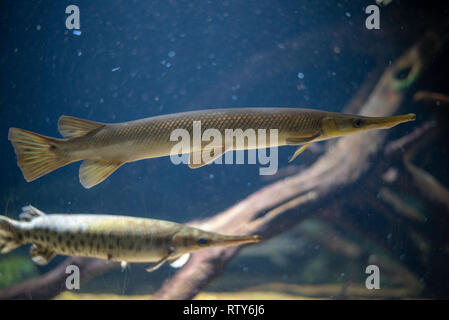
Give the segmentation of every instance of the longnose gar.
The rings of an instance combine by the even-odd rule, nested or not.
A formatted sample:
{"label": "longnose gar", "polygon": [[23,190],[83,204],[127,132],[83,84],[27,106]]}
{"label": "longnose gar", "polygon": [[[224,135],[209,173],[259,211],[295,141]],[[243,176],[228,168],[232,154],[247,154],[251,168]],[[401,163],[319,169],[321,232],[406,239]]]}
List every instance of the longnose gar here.
{"label": "longnose gar", "polygon": [[[224,137],[227,129],[246,131],[250,128],[258,138],[252,141],[246,140],[243,146],[238,147],[236,143],[229,145],[215,145],[202,143],[199,150],[191,147],[189,165],[193,169],[202,166],[218,158],[225,152],[238,149],[250,149],[291,145],[301,145],[291,159],[292,160],[313,142],[320,141],[370,129],[388,129],[400,123],[415,120],[416,116],[412,114],[388,117],[370,117],[321,111],[308,109],[286,108],[238,108],[234,109],[215,109],[172,114],[152,117],[135,121],[112,124],[99,123],[62,115],[58,122],[59,131],[66,139],[58,139],[44,136],[17,128],[10,128],[8,138],[12,143],[18,158],[18,163],[27,181],[32,181],[60,167],[76,161],[83,160],[79,175],[81,183],[85,188],[89,188],[101,182],[122,165],[127,162],[170,155],[173,147],[178,143],[170,138],[175,129],[185,129],[194,140],[194,122],[200,122],[202,131],[215,128]],[[265,143],[259,144],[259,129],[271,130],[278,129],[278,140],[271,139]],[[209,161],[202,161],[198,164],[192,161],[196,153],[205,151],[209,147],[212,154]]]}
{"label": "longnose gar", "polygon": [[261,241],[260,236],[228,236],[202,230],[173,222],[152,219],[110,215],[74,214],[46,214],[32,206],[25,206],[20,217],[22,221],[13,220],[0,215],[0,253],[6,253],[24,244],[32,243],[31,254],[32,260],[39,264],[47,264],[56,254],[78,256],[93,257],[115,261],[128,262],[155,262],[146,271],[153,271],[167,261],[171,263],[193,252],[201,249],[222,246],[232,246]]}

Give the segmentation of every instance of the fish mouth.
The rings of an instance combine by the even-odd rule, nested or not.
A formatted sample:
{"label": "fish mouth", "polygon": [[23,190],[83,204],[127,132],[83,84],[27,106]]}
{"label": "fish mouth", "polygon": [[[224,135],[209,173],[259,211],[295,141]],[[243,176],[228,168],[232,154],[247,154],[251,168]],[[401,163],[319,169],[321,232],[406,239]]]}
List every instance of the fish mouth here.
{"label": "fish mouth", "polygon": [[364,120],[365,124],[364,127],[368,129],[388,129],[393,127],[401,123],[412,121],[416,120],[416,115],[412,113],[408,113],[410,114],[396,116],[386,117],[371,118]]}
{"label": "fish mouth", "polygon": [[249,243],[257,243],[261,241],[263,239],[258,235],[252,235],[250,236],[228,236],[221,240],[215,242],[216,247],[217,246],[236,246]]}

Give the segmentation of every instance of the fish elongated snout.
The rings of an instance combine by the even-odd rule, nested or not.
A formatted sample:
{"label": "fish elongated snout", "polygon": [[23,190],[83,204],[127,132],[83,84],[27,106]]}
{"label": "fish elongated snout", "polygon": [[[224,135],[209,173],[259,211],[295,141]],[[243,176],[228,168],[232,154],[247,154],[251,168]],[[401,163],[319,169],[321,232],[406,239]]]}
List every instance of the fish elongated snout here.
{"label": "fish elongated snout", "polygon": [[261,241],[263,239],[258,235],[252,235],[250,236],[224,236],[214,241],[213,242],[213,246],[236,246],[249,243],[257,243]]}
{"label": "fish elongated snout", "polygon": [[363,120],[363,121],[367,129],[388,129],[393,127],[401,123],[412,121],[416,120],[416,115],[412,113],[409,114],[387,117],[370,118],[366,119]]}

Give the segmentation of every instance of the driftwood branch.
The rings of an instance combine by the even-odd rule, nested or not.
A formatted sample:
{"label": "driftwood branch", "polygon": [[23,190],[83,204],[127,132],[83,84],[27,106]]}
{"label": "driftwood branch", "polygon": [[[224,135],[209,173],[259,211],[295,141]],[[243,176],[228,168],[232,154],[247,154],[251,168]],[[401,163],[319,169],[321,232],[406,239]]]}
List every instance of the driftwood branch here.
{"label": "driftwood branch", "polygon": [[119,266],[117,262],[105,263],[104,260],[78,257],[69,257],[52,270],[36,279],[32,279],[13,286],[8,287],[0,291],[0,299],[34,299],[39,300],[46,299],[50,299],[66,289],[66,280],[68,276],[66,272],[67,266],[72,265],[78,266],[80,269],[80,277],[82,281],[86,281],[108,270]]}
{"label": "driftwood branch", "polygon": [[[385,132],[379,131],[373,131],[341,138],[320,158],[310,167],[296,175],[290,177],[266,187],[229,209],[207,220],[194,224],[209,230],[219,230],[223,232],[235,232],[258,233],[265,237],[272,236],[301,221],[308,212],[312,212],[319,209],[314,204],[324,199],[337,190],[355,181],[369,168],[370,158],[378,151],[384,140]],[[439,49],[439,43],[435,37],[431,36],[424,41],[414,46],[391,67],[382,76],[366,102],[360,110],[360,114],[376,116],[393,114],[397,112],[402,101],[405,92],[415,81],[428,62],[427,58],[423,55],[424,49],[432,48],[434,52]],[[241,248],[218,248],[195,254],[186,266],[165,282],[161,289],[152,297],[156,299],[188,299],[193,297],[213,279],[219,275],[230,260]],[[288,225],[280,228],[278,223],[271,223],[275,217],[282,220],[286,213],[295,210],[295,221],[290,216]],[[396,75],[400,74],[404,70],[409,70],[408,76],[403,79],[397,79]],[[268,210],[272,214],[264,224],[263,220],[267,215],[259,217]],[[296,201],[287,206],[287,212],[284,208],[285,201]]]}

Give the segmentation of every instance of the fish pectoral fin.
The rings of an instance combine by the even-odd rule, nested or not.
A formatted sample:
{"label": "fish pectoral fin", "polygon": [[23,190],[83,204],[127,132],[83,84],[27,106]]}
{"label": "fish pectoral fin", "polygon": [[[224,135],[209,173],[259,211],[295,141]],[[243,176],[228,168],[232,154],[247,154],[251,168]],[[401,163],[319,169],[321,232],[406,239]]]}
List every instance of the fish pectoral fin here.
{"label": "fish pectoral fin", "polygon": [[184,266],[188,261],[190,257],[190,253],[186,253],[180,257],[174,259],[170,259],[169,262],[171,267],[176,268],[180,268]]}
{"label": "fish pectoral fin", "polygon": [[72,138],[79,137],[83,136],[92,131],[98,129],[103,128],[107,124],[76,118],[77,117],[65,116],[64,115],[59,118],[58,123],[58,129],[62,136],[66,138]]}
{"label": "fish pectoral fin", "polygon": [[219,158],[225,153],[228,151],[224,146],[220,147],[216,147],[210,150],[208,155],[206,161],[204,161],[203,156],[203,150],[190,153],[189,160],[189,165],[188,163],[189,168],[194,169],[201,167],[213,162],[214,161]]}
{"label": "fish pectoral fin", "polygon": [[287,137],[286,140],[287,145],[298,145],[306,143],[311,142],[319,136],[321,134],[314,134],[312,135],[296,137]]}
{"label": "fish pectoral fin", "polygon": [[151,265],[147,268],[146,269],[147,272],[152,272],[158,269],[168,260],[170,255],[168,255],[157,262]]}
{"label": "fish pectoral fin", "polygon": [[309,142],[304,145],[298,148],[291,158],[290,157],[289,162],[291,162],[299,155],[304,151],[310,146],[312,142]]}
{"label": "fish pectoral fin", "polygon": [[83,161],[80,167],[79,173],[79,177],[80,181],[84,188],[90,188],[98,184],[104,180],[122,165],[125,163],[123,162],[111,160],[98,160],[88,159]]}
{"label": "fish pectoral fin", "polygon": [[56,253],[47,248],[44,247],[36,244],[31,245],[30,255],[31,257],[34,262],[40,265],[45,265],[49,263],[53,258],[56,254]]}

